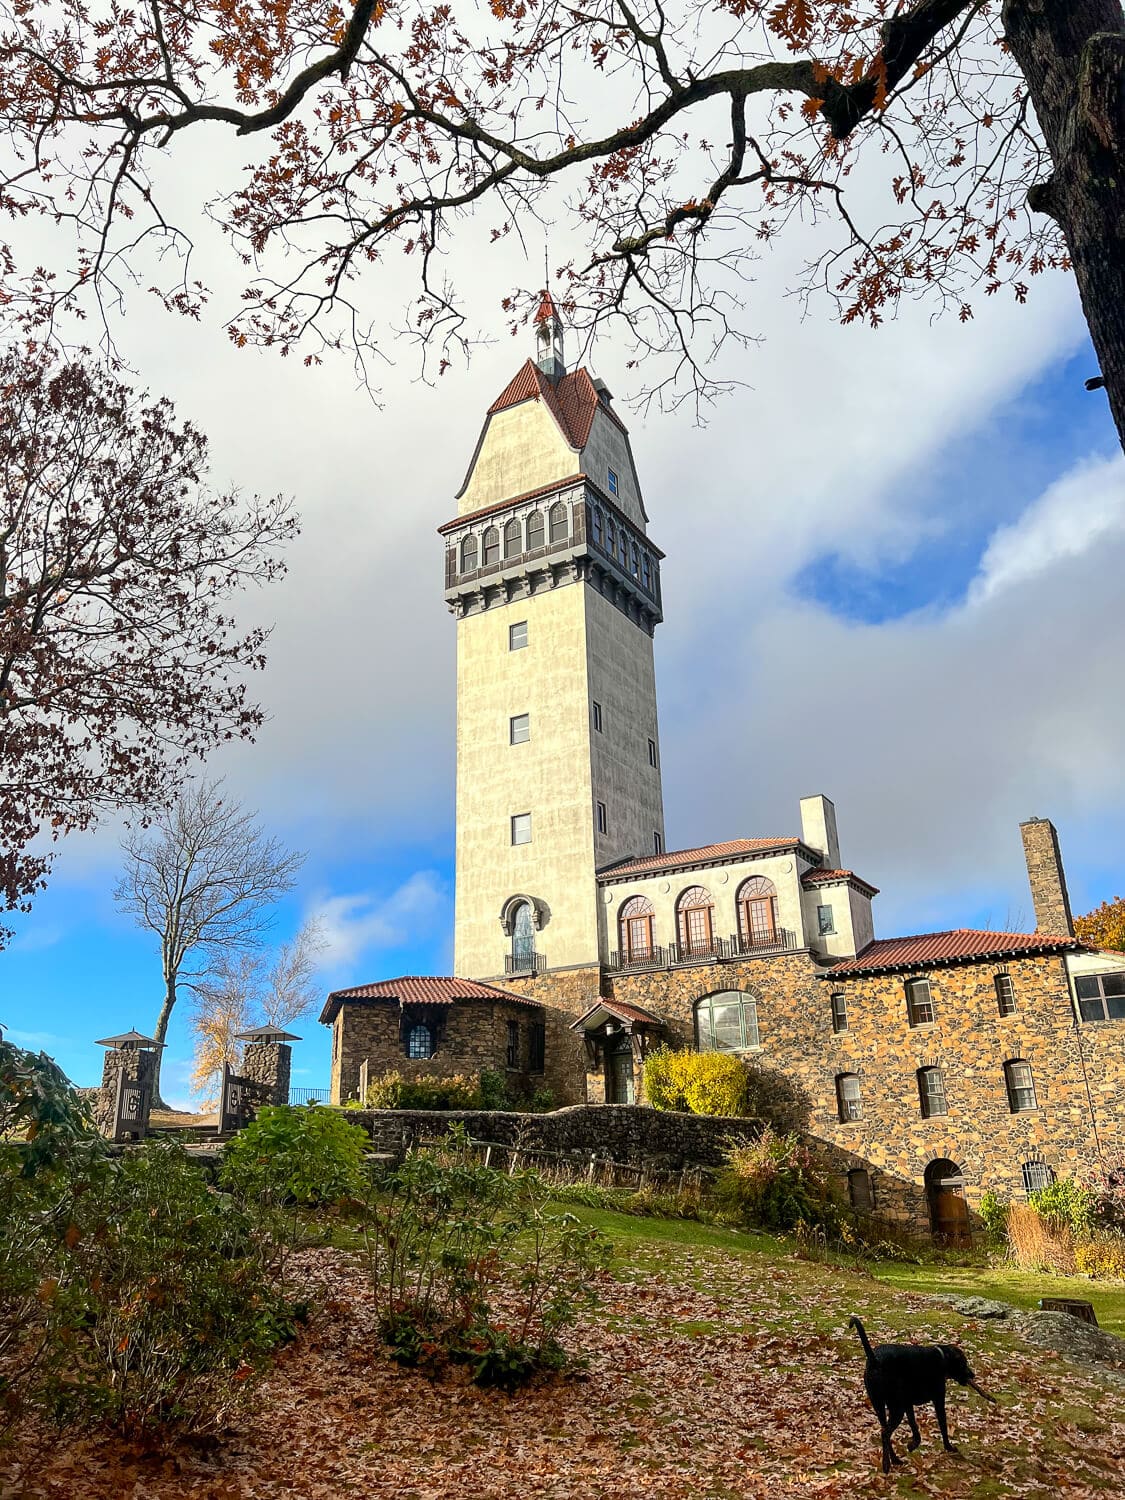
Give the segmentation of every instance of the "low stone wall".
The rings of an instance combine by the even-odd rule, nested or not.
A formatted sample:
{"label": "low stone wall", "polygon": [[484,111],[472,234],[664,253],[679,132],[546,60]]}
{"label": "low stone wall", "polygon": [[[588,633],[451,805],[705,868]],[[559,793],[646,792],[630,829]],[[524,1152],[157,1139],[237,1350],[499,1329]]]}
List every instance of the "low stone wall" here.
{"label": "low stone wall", "polygon": [[641,1106],[576,1106],[542,1114],[472,1111],[347,1110],[346,1119],[367,1129],[375,1149],[398,1157],[413,1144],[442,1137],[453,1123],[461,1123],[473,1139],[535,1151],[570,1153],[586,1161],[592,1155],[627,1165],[651,1166],[678,1171],[686,1167],[719,1167],[730,1144],[752,1141],[761,1133],[761,1122],[742,1118],[708,1117],[660,1111]]}

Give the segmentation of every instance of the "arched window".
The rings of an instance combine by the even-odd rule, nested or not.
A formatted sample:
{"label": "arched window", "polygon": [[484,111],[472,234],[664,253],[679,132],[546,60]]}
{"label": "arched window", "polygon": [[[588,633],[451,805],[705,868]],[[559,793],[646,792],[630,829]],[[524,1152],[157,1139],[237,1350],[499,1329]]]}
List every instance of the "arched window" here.
{"label": "arched window", "polygon": [[469,534],[463,540],[461,546],[461,556],[460,569],[463,574],[476,571],[478,563],[478,547],[476,535]]}
{"label": "arched window", "polygon": [[642,582],[645,589],[651,591],[652,584],[651,571],[651,563],[649,555],[647,553],[642,556]]}
{"label": "arched window", "polygon": [[520,523],[517,519],[513,518],[506,523],[504,530],[504,554],[506,560],[519,556],[522,551],[522,529]]}
{"label": "arched window", "polygon": [[632,563],[631,570],[634,576],[639,578],[640,574],[640,555],[638,546],[634,542],[631,549]]}
{"label": "arched window", "polygon": [[1028,1194],[1040,1191],[1050,1186],[1055,1180],[1055,1173],[1047,1164],[1040,1160],[1032,1160],[1022,1163],[1022,1174],[1024,1190]]}
{"label": "arched window", "polygon": [[1005,1062],[1004,1067],[1006,1085],[1011,1113],[1034,1111],[1038,1107],[1031,1068],[1024,1060],[1015,1059]]}
{"label": "arched window", "polygon": [[535,953],[535,932],[532,908],[529,901],[520,901],[511,913],[512,935],[512,953],[513,963],[517,967],[530,965]]}
{"label": "arched window", "polygon": [[866,1169],[859,1168],[848,1171],[848,1184],[849,1196],[852,1206],[858,1212],[871,1213],[874,1209],[874,1195],[871,1177]]}
{"label": "arched window", "polygon": [[627,963],[637,963],[651,958],[653,953],[653,926],[654,910],[652,902],[644,896],[637,895],[623,903],[619,916],[620,949],[623,961]]}
{"label": "arched window", "polygon": [[566,541],[569,533],[567,510],[565,503],[559,502],[550,508],[549,517],[550,541],[553,544]]}
{"label": "arched window", "polygon": [[543,514],[536,510],[528,517],[526,529],[527,549],[531,551],[541,549],[545,544],[545,526]]}
{"label": "arched window", "polygon": [[850,1073],[837,1075],[835,1079],[839,1119],[844,1124],[862,1119],[862,1103],[860,1081],[857,1075]]}
{"label": "arched window", "polygon": [[499,531],[494,527],[490,527],[485,530],[483,537],[483,565],[487,567],[498,563],[500,550]]}
{"label": "arched window", "polygon": [[760,875],[744,881],[738,891],[736,898],[739,922],[739,934],[744,951],[756,948],[777,946],[776,905],[776,889],[772,881]]}
{"label": "arched window", "polygon": [[948,1112],[942,1070],[935,1066],[920,1068],[917,1074],[921,1113],[924,1119],[944,1115]]}
{"label": "arched window", "polygon": [[433,1032],[429,1026],[423,1023],[417,1023],[408,1029],[406,1041],[406,1052],[408,1057],[415,1060],[423,1060],[431,1058],[434,1054]]}
{"label": "arched window", "polygon": [[713,901],[710,892],[702,886],[695,886],[684,891],[678,899],[676,908],[679,944],[685,954],[710,956],[713,950],[713,934],[712,925]]}
{"label": "arched window", "polygon": [[759,1030],[755,996],[741,991],[722,991],[703,998],[695,1004],[697,1044],[699,1051],[737,1051],[760,1046]]}

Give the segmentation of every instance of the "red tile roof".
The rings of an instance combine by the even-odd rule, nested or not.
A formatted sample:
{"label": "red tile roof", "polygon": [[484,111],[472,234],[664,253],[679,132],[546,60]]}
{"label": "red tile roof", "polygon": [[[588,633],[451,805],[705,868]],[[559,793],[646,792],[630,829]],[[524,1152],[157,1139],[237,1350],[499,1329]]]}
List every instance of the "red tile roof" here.
{"label": "red tile roof", "polygon": [[753,839],[739,839],[685,850],[673,851],[626,861],[601,868],[597,873],[600,880],[611,881],[622,877],[697,864],[704,864],[732,859],[745,855],[775,850],[779,851],[797,848],[801,842],[798,838],[757,838]]}
{"label": "red tile roof", "polygon": [[373,1000],[397,1001],[401,1006],[412,1005],[454,1004],[463,1000],[480,999],[508,1001],[541,1009],[538,1003],[521,995],[475,981],[448,976],[404,976],[396,979],[361,985],[332,992],[328,997],[320,1017],[322,1023],[331,1024],[343,1003]]}
{"label": "red tile roof", "polygon": [[599,407],[625,432],[624,425],[607,404],[601,403],[589,372],[583,368],[563,376],[555,383],[532,361],[528,359],[501,394],[488,409],[489,416],[531,399],[541,399],[552,413],[569,444],[579,451],[586,446],[595,414]]}
{"label": "red tile roof", "polygon": [[553,317],[557,318],[557,312],[549,290],[544,290],[534,320],[536,324]]}
{"label": "red tile roof", "polygon": [[571,1029],[581,1029],[591,1016],[602,1010],[625,1022],[664,1026],[660,1017],[645,1008],[614,999],[615,1000],[600,1000],[592,1006],[576,1021],[572,1023]]}
{"label": "red tile roof", "polygon": [[822,977],[905,968],[924,967],[1026,954],[1083,950],[1086,946],[1074,938],[1064,935],[1006,933],[964,929],[873,941],[857,957],[839,962]]}
{"label": "red tile roof", "polygon": [[802,884],[807,887],[846,882],[854,885],[871,896],[877,895],[879,890],[850,870],[815,868],[805,872],[802,877]]}

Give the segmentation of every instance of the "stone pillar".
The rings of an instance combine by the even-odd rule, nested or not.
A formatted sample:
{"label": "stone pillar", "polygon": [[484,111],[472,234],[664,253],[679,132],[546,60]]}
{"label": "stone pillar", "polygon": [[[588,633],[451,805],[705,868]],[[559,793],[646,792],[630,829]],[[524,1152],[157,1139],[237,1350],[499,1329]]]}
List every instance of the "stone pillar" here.
{"label": "stone pillar", "polygon": [[[104,1135],[113,1137],[119,1079],[123,1075],[131,1082],[143,1087],[148,1105],[151,1106],[156,1067],[156,1052],[150,1049],[120,1048],[107,1051],[104,1058],[102,1083],[93,1106],[96,1124]],[[146,1109],[145,1119],[139,1123],[139,1134],[144,1135],[148,1122]]]}
{"label": "stone pillar", "polygon": [[263,1041],[248,1043],[244,1052],[241,1070],[241,1076],[265,1086],[269,1091],[267,1102],[272,1105],[287,1105],[289,1098],[292,1048],[288,1043]]}
{"label": "stone pillar", "polygon": [[1020,824],[1036,923],[1036,932],[1059,936],[1074,936],[1073,922],[1056,829],[1048,819],[1032,818]]}

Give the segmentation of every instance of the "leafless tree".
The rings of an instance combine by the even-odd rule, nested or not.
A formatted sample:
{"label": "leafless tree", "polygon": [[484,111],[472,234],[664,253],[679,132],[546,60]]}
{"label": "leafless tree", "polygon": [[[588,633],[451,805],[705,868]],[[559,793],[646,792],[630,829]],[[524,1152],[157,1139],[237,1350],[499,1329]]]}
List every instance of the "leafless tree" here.
{"label": "leafless tree", "polygon": [[[151,830],[131,832],[123,842],[127,866],[114,894],[120,906],[160,939],[164,996],[154,1036],[163,1045],[180,987],[195,989],[234,955],[260,950],[273,923],[272,907],[293,885],[305,854],[286,850],[255,823],[256,815],[223,795],[222,781],[194,783],[183,791],[170,809],[157,815]],[[159,1098],[159,1064],[155,1089]]]}

